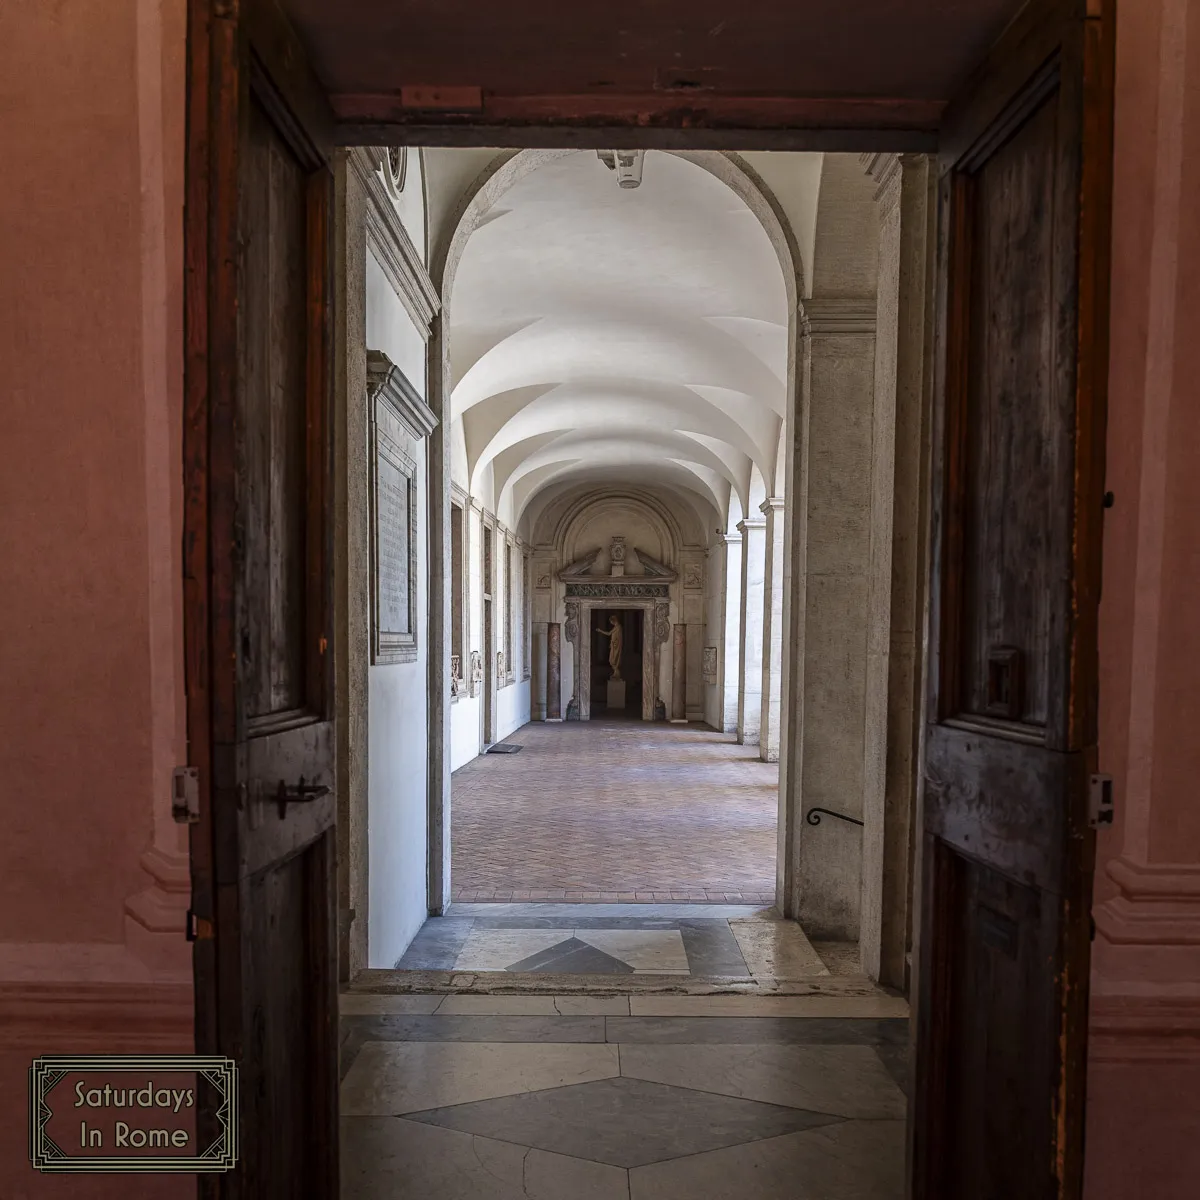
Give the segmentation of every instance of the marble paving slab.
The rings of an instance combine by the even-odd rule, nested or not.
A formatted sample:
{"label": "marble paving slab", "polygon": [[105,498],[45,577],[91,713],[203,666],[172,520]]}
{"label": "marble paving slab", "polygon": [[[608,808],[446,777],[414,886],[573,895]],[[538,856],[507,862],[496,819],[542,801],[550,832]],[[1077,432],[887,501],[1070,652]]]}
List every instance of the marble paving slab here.
{"label": "marble paving slab", "polygon": [[630,1200],[902,1200],[904,1193],[904,1121],[850,1121],[636,1168],[630,1171]]}
{"label": "marble paving slab", "polygon": [[475,1042],[366,1042],[341,1086],[341,1113],[345,1116],[390,1116],[573,1085],[617,1076],[620,1068],[616,1046],[587,1044],[502,1044]]}
{"label": "marble paving slab", "polygon": [[[623,1043],[696,1044],[852,1045],[907,1044],[910,1024],[904,1019],[792,1017],[618,1017],[604,1017],[607,1041]],[[409,1018],[415,1021],[437,1020],[437,1018]]]}
{"label": "marble paving slab", "polygon": [[621,1050],[621,1071],[623,1076],[857,1119],[905,1119],[906,1099],[872,1047],[856,1045],[752,1045],[624,1044]]}
{"label": "marble paving slab", "polygon": [[529,995],[502,996],[486,995],[453,995],[429,997],[439,1002],[436,1011],[438,1015],[517,1015],[540,1016],[584,1016],[629,1015],[629,998],[622,996],[551,996]]}
{"label": "marble paving slab", "polygon": [[630,1014],[636,1016],[685,1017],[724,1016],[735,1017],[835,1017],[858,1018],[909,1018],[909,1005],[902,996],[880,995],[876,996],[832,995],[642,995],[629,997]]}
{"label": "marble paving slab", "polygon": [[340,1200],[628,1200],[627,1172],[621,1169],[396,1117],[355,1117],[342,1120]]}
{"label": "marble paving slab", "polygon": [[362,993],[342,993],[339,997],[339,1014],[343,1016],[360,1015],[426,1015],[434,1013],[443,1005],[445,997],[437,995],[389,995]]}
{"label": "marble paving slab", "polygon": [[436,1013],[431,1015],[417,1014],[351,1016],[344,1018],[343,1024],[363,1041],[444,1041],[559,1043],[603,1042],[605,1038],[605,1015],[531,1015],[521,1014],[465,1015]]}
{"label": "marble paving slab", "polygon": [[777,979],[802,979],[815,976],[828,976],[830,972],[811,945],[800,926],[794,922],[769,921],[750,919],[730,921],[729,927],[738,944],[748,969],[753,976]]}
{"label": "marble paving slab", "polygon": [[627,963],[638,973],[679,972],[688,973],[692,971],[681,934],[679,930],[599,929],[586,928],[574,931],[576,938],[621,961]]}

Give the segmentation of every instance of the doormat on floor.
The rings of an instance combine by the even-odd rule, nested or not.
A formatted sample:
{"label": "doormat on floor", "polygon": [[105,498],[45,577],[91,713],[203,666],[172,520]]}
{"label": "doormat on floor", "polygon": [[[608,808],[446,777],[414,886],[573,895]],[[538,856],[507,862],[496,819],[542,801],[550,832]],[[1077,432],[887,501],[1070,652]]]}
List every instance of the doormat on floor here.
{"label": "doormat on floor", "polygon": [[510,754],[519,752],[523,746],[516,744],[498,743],[500,744],[494,744],[487,749],[486,753],[493,753]]}

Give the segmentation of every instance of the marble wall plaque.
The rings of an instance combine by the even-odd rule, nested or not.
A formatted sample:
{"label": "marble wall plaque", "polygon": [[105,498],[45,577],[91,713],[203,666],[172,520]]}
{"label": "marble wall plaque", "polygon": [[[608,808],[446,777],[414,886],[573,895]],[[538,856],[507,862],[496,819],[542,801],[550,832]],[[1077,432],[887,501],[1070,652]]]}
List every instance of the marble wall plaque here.
{"label": "marble wall plaque", "polygon": [[373,431],[374,447],[371,508],[374,630],[373,661],[380,664],[415,661],[417,654],[417,509],[416,464],[406,451],[416,448],[400,422],[382,404],[376,414]]}

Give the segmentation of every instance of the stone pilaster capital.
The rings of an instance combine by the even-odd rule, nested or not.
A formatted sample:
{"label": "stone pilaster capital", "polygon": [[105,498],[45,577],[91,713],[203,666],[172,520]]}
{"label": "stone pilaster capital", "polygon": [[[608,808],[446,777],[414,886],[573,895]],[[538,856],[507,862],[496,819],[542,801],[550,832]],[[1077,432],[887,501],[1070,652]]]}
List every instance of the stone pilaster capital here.
{"label": "stone pilaster capital", "polygon": [[874,296],[841,298],[811,298],[803,302],[804,318],[801,331],[807,336],[874,336],[876,329],[877,301]]}
{"label": "stone pilaster capital", "polygon": [[782,511],[785,506],[785,500],[781,497],[769,497],[763,501],[760,507],[760,511],[765,515],[774,512]]}
{"label": "stone pilaster capital", "polygon": [[765,517],[757,518],[753,517],[750,517],[738,522],[736,527],[744,536],[748,535],[748,531],[765,529],[766,523]]}

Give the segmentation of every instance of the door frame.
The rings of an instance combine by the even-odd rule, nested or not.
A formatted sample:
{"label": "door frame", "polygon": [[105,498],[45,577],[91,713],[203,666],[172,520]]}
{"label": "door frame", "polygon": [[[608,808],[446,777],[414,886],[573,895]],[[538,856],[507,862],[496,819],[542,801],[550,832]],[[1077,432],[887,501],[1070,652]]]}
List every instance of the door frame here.
{"label": "door frame", "polygon": [[[574,647],[576,658],[574,666],[578,673],[579,721],[591,721],[591,699],[590,690],[592,678],[591,663],[592,613],[598,609],[614,609],[640,611],[642,615],[642,721],[652,721],[657,691],[661,658],[661,644],[656,641],[648,655],[648,640],[654,628],[655,601],[627,599],[613,597],[601,599],[579,598],[579,644]],[[585,629],[588,635],[585,654],[583,642]]]}
{"label": "door frame", "polygon": [[[924,130],[830,130],[816,122],[809,128],[764,131],[666,127],[629,131],[587,124],[587,113],[579,110],[561,122],[506,128],[500,142],[511,149],[537,148],[565,141],[561,126],[569,126],[569,141],[575,149],[603,149],[635,139],[646,148],[695,150],[702,149],[801,151],[852,153],[868,150],[926,153],[937,150],[937,137]],[[488,147],[497,145],[496,127],[467,121],[453,125],[337,127],[332,132],[339,145],[382,145]],[[190,763],[201,766],[201,788],[206,789],[210,762],[209,696],[201,689],[189,689],[186,699]],[[188,0],[189,73],[208,70],[207,0]],[[194,604],[207,604],[207,564],[205,539],[201,537],[185,551],[185,591],[192,589]],[[199,302],[207,286],[205,263],[189,257],[185,264],[187,289],[195,315],[207,316],[207,305]],[[184,404],[189,415],[207,406],[207,377],[200,363],[187,388]],[[192,828],[193,862],[206,855],[208,795],[201,791],[201,824]],[[188,129],[188,158],[207,158],[208,130],[199,124]],[[189,205],[203,208],[208,186],[204,172],[194,172],[187,183]],[[910,880],[914,887],[922,872],[919,849],[924,802],[918,786],[914,840],[918,850]],[[216,1019],[197,996],[197,1039],[210,1038]],[[914,945],[914,969],[911,987],[914,1025],[917,1015],[919,945]],[[431,574],[430,608],[438,604],[444,584]],[[196,344],[194,327],[184,349],[190,360],[194,357]],[[485,647],[489,660],[484,669],[495,675],[494,647]],[[653,637],[653,619],[643,625],[643,664],[646,637]],[[430,503],[431,520],[444,507],[448,520],[449,504]],[[914,935],[919,938],[920,913],[914,914]],[[185,496],[191,496],[191,480],[185,475]],[[922,656],[923,671],[929,668],[928,648]],[[438,343],[439,316],[430,349]],[[928,534],[928,515],[923,513],[922,526]],[[196,648],[188,645],[184,653],[194,657]],[[431,557],[431,569],[437,568],[437,554]],[[204,447],[196,446],[191,453],[201,455]],[[619,602],[605,601],[607,607],[620,607]],[[212,949],[198,944],[197,954]],[[431,622],[430,649],[435,650]],[[449,638],[443,648],[448,662]],[[657,673],[651,695],[657,693]],[[580,687],[581,701],[588,693]]]}

